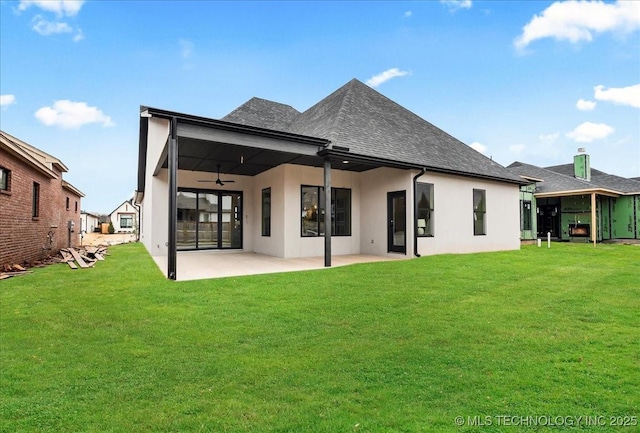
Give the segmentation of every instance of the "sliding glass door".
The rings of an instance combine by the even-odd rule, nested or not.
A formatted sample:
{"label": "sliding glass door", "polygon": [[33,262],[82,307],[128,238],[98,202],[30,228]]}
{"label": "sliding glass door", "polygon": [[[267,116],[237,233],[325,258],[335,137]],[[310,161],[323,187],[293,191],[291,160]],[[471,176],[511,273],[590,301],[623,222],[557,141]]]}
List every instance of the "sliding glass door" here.
{"label": "sliding glass door", "polygon": [[242,248],[242,193],[238,192],[180,189],[177,198],[178,213],[177,230],[177,246],[178,250],[211,249],[237,249]]}

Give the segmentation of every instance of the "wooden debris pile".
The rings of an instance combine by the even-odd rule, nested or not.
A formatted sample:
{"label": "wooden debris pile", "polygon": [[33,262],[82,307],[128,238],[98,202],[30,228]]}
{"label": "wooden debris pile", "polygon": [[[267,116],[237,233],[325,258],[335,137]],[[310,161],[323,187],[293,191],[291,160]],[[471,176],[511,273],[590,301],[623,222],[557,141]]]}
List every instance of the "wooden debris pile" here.
{"label": "wooden debris pile", "polygon": [[60,253],[62,257],[62,262],[66,262],[71,269],[86,268],[94,266],[97,261],[103,261],[107,252],[107,248],[104,246],[93,247],[95,246],[85,246],[87,247],[75,248],[69,248],[61,249]]}
{"label": "wooden debris pile", "polygon": [[10,264],[0,265],[0,280],[6,279],[15,276],[31,273],[27,268],[42,267],[52,264],[59,263],[67,263],[71,269],[86,268],[94,266],[96,262],[104,260],[107,253],[107,246],[86,246],[77,248],[65,248],[60,250],[59,255],[54,257],[48,255],[45,259],[27,263],[26,261],[23,265],[17,264]]}
{"label": "wooden debris pile", "polygon": [[18,264],[8,265],[10,264],[5,264],[2,268],[0,274],[0,280],[9,278],[14,276],[21,275],[32,272],[27,270],[26,268]]}

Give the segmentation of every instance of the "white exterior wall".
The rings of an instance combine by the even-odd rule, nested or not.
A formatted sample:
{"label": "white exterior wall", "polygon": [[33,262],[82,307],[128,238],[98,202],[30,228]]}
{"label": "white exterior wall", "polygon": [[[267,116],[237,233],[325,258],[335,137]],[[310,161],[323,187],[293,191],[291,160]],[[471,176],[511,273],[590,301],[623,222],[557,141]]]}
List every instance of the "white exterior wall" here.
{"label": "white exterior wall", "polygon": [[81,230],[87,233],[90,233],[94,232],[94,229],[99,226],[99,218],[95,216],[85,213],[81,213]]}
{"label": "white exterior wall", "polygon": [[[324,186],[324,169],[320,168],[294,165],[289,164],[284,166],[285,170],[284,181],[284,207],[285,211],[284,222],[284,258],[324,256],[324,237],[301,237],[301,186]],[[351,189],[352,200],[351,207],[351,236],[332,236],[332,255],[360,254],[360,232],[359,228],[360,212],[360,191],[357,173],[332,169],[331,174],[331,188],[346,188]]]}
{"label": "white exterior wall", "polygon": [[360,173],[360,182],[362,189],[360,204],[360,235],[361,239],[360,250],[362,254],[385,256],[383,255],[397,256],[402,254],[388,252],[388,234],[387,193],[398,191],[405,191],[407,207],[406,212],[406,241],[407,255],[411,256],[413,252],[413,203],[412,180],[415,173],[411,171],[389,168],[379,168]]}
{"label": "white exterior wall", "polygon": [[[446,253],[464,253],[520,249],[519,214],[519,185],[434,173],[426,173],[418,179],[418,182],[430,183],[434,184],[434,210],[433,215],[434,237],[418,237],[418,251],[420,255],[428,255]],[[473,189],[484,189],[486,193],[486,235],[475,236],[473,232]],[[413,207],[410,214],[413,215]]]}
{"label": "white exterior wall", "polygon": [[[168,241],[168,174],[166,169],[161,169],[157,177],[152,175],[169,135],[169,123],[166,119],[149,118],[148,133],[144,197],[141,206],[141,225],[142,229],[140,239],[152,256],[168,256],[168,249],[166,244]],[[166,272],[166,263],[162,270]]]}
{"label": "white exterior wall", "polygon": [[[257,253],[279,257],[284,257],[284,243],[286,229],[285,228],[285,208],[284,204],[285,192],[284,180],[285,172],[285,165],[281,165],[255,176],[254,181],[254,191],[250,194],[253,199],[255,212],[254,219],[255,223],[252,227],[248,227],[245,233],[253,237],[253,251]],[[270,236],[262,236],[262,190],[266,188],[271,188],[271,231]]]}

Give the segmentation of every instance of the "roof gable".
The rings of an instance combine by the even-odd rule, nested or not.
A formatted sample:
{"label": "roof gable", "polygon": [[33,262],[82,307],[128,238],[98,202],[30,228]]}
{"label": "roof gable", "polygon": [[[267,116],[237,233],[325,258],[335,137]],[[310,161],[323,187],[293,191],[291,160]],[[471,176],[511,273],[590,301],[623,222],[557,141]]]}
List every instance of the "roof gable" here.
{"label": "roof gable", "polygon": [[254,97],[249,100],[222,118],[221,120],[246,125],[275,130],[286,130],[290,123],[301,113],[291,106],[259,98]]}
{"label": "roof gable", "polygon": [[514,181],[521,180],[502,166],[481,154],[425,120],[356,79],[349,82],[304,112],[294,120],[288,128],[289,132],[322,137],[330,140],[333,146],[348,148],[351,154],[374,157],[392,161],[410,163],[430,169]]}
{"label": "roof gable", "polygon": [[[129,199],[124,201],[116,208],[110,213],[108,214],[110,217],[114,214],[119,213],[134,213],[138,211],[138,207],[133,204],[133,199]],[[127,205],[131,207],[131,209],[125,211],[122,207],[126,205]]]}

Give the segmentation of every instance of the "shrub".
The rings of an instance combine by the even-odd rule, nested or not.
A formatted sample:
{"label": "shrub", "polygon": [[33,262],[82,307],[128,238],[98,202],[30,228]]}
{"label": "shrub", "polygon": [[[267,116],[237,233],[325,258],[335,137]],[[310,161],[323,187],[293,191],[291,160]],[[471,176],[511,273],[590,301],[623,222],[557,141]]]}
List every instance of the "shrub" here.
{"label": "shrub", "polygon": [[112,223],[113,222],[109,222],[108,231],[109,234],[113,234],[115,233],[115,229]]}

